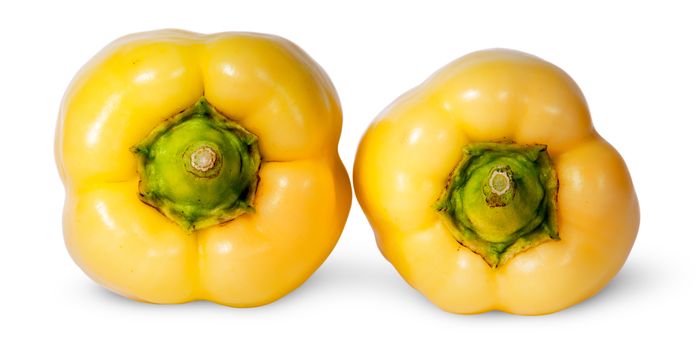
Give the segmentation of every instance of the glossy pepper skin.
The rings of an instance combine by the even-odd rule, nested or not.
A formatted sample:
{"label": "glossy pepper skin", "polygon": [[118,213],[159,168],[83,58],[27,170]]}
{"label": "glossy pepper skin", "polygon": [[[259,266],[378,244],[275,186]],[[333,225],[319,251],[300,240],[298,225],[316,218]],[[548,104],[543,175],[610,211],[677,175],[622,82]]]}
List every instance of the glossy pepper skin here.
{"label": "glossy pepper skin", "polygon": [[[467,314],[498,310],[514,314],[533,315],[552,313],[578,303],[600,291],[622,267],[632,247],[639,226],[639,206],[630,175],[620,154],[595,131],[584,97],[572,79],[559,68],[534,56],[510,50],[487,50],[465,56],[444,67],[422,84],[397,99],[373,122],[361,140],[355,162],[354,179],[356,195],[374,231],[380,250],[407,282],[439,307],[449,312]],[[508,260],[495,260],[498,256],[493,253],[489,262],[460,242],[451,221],[440,209],[452,176],[467,151],[488,147],[492,142],[503,148],[507,145],[531,145],[547,152],[557,179],[548,171],[548,201],[555,200],[556,207],[548,206],[550,233],[533,246],[521,249]],[[493,225],[507,225],[507,221],[498,219]],[[467,201],[465,194],[458,200]]]}
{"label": "glossy pepper skin", "polygon": [[[63,222],[64,237],[70,255],[87,275],[110,290],[133,299],[154,303],[182,303],[194,300],[205,300],[236,307],[258,306],[274,301],[301,285],[323,262],[337,242],[348,214],[351,198],[349,178],[336,150],[341,130],[342,115],[337,95],[327,75],[305,52],[287,40],[273,36],[247,33],[226,33],[207,35],[175,30],[164,30],[126,36],[113,42],[93,58],[75,77],[64,98],[57,127],[55,148],[57,164],[66,192]],[[201,97],[220,114],[216,125],[227,123],[225,117],[246,131],[243,137],[250,144],[257,140],[260,165],[242,186],[258,181],[250,208],[244,206],[231,220],[216,224],[205,221],[206,227],[198,229],[192,224],[184,228],[138,197],[141,178],[138,152],[142,160],[143,140],[183,110],[200,108]],[[192,156],[202,171],[207,171],[211,149],[202,148]],[[183,190],[178,182],[173,191]]]}

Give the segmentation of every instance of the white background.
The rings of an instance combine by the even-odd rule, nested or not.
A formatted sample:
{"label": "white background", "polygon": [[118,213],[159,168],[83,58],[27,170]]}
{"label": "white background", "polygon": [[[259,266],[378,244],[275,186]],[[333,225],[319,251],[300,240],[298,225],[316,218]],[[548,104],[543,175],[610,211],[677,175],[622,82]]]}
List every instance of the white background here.
{"label": "white background", "polygon": [[[696,69],[696,10],[667,1],[590,4],[586,1],[563,5],[550,2],[504,3],[493,1],[358,4],[354,2],[335,3],[230,1],[121,1],[90,3],[13,1],[0,4],[0,151],[1,224],[0,229],[0,348],[140,348],[187,349],[276,347],[369,348],[562,348],[660,346],[692,347],[696,289],[695,167]],[[64,193],[53,162],[53,134],[59,104],[65,88],[79,67],[111,40],[127,33],[171,27],[207,33],[222,31],[257,31],[285,36],[306,50],[330,75],[341,98],[345,118],[339,153],[350,170],[360,135],[383,107],[446,63],[471,51],[494,47],[513,48],[535,54],[563,68],[578,82],[588,99],[596,128],[622,153],[632,173],[641,204],[642,224],[631,256],[620,274],[595,298],[550,316],[524,317],[495,312],[470,317],[444,313],[407,285],[377,250],[371,230],[355,200],[343,235],[332,255],[307,283],[276,303],[255,309],[234,309],[202,301],[183,305],[151,305],[131,301],[106,291],[87,278],[71,260],[63,244],[60,221]]]}

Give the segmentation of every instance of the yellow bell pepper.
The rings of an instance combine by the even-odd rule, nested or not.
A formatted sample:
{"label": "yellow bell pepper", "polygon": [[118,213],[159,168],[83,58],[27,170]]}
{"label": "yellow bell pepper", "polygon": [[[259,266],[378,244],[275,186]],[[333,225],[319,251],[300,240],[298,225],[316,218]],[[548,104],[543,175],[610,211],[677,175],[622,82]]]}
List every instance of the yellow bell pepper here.
{"label": "yellow bell pepper", "polygon": [[272,302],[299,286],[318,268],[336,244],[348,215],[351,199],[349,178],[337,152],[342,117],[337,95],[327,75],[307,54],[290,42],[279,37],[245,33],[202,35],[183,31],[167,30],[125,36],[106,47],[79,72],[64,97],[56,133],[56,160],[66,191],[63,225],[65,242],[73,260],[93,279],[110,290],[130,298],[153,303],[180,303],[201,299],[238,307],[256,306]]}
{"label": "yellow bell pepper", "polygon": [[534,56],[507,50],[488,50],[467,55],[444,67],[424,83],[404,95],[386,109],[370,126],[360,143],[354,169],[356,195],[374,230],[380,250],[407,282],[444,310],[455,313],[477,313],[495,310],[527,315],[552,313],[577,303],[600,291],[620,269],[631,250],[639,225],[639,206],[629,173],[618,152],[594,130],[584,97],[572,79],[559,68]]}

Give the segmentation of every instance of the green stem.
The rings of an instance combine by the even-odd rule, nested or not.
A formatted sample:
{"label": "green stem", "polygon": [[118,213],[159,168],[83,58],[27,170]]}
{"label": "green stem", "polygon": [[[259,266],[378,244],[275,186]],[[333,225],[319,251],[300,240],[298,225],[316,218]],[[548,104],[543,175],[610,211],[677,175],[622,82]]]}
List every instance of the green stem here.
{"label": "green stem", "polygon": [[195,170],[199,171],[204,173],[214,167],[218,158],[220,157],[218,152],[211,147],[207,146],[202,146],[197,148],[193,151],[189,157],[191,165]]}
{"label": "green stem", "polygon": [[455,238],[462,244],[483,257],[486,262],[493,267],[499,266],[523,251],[534,247],[546,241],[559,239],[556,216],[556,198],[558,182],[545,145],[523,145],[499,143],[479,143],[466,146],[462,160],[452,172],[448,183],[436,205],[437,209],[444,214],[452,225]]}
{"label": "green stem", "polygon": [[231,220],[242,214],[253,210],[252,203],[255,194],[260,160],[256,137],[217,111],[202,97],[195,105],[159,125],[140,143],[132,148],[139,161],[140,184],[139,189],[141,200],[155,208],[188,231],[193,231]]}

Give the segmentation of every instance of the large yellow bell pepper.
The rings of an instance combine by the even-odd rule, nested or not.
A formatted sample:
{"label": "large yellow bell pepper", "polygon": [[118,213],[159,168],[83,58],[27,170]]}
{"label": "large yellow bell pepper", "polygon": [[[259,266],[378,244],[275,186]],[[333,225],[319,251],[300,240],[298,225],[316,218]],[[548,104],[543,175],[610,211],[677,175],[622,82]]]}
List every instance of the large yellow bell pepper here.
{"label": "large yellow bell pepper", "polygon": [[355,163],[354,176],[356,195],[374,230],[380,250],[407,282],[444,310],[456,313],[478,313],[496,309],[517,314],[546,314],[568,307],[597,293],[619,271],[630,251],[638,230],[639,207],[630,176],[622,158],[594,129],[584,97],[572,79],[560,69],[536,57],[509,50],[490,50],[467,55],[446,66],[421,85],[402,96],[382,113],[369,128],[361,141]]}
{"label": "large yellow bell pepper", "polygon": [[241,307],[261,305],[276,300],[304,282],[327,257],[339,237],[348,214],[351,198],[349,178],[336,152],[342,121],[337,95],[328,77],[308,55],[289,41],[277,37],[243,33],[203,35],[182,31],[168,30],[132,35],[119,39],[100,52],[77,75],[65,95],[58,122],[55,147],[57,163],[66,191],[63,226],[66,245],[75,262],[95,281],[126,297],[154,303],[179,303],[200,299]]}

